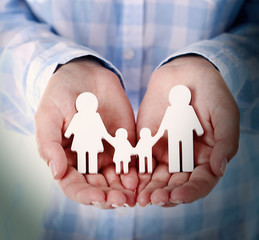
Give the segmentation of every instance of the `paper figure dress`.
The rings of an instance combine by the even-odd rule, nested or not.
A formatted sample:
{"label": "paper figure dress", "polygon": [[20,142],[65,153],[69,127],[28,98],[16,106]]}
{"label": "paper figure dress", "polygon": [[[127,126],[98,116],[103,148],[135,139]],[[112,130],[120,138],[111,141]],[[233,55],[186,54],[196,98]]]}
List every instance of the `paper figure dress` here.
{"label": "paper figure dress", "polygon": [[74,136],[71,148],[71,150],[77,152],[77,168],[80,173],[87,173],[86,160],[86,152],[88,155],[88,173],[98,173],[98,153],[104,150],[102,139],[105,138],[109,139],[110,137],[97,110],[98,108],[98,101],[95,95],[88,92],[84,92],[77,97],[76,104],[76,108],[78,112],[75,114],[68,127],[65,133],[65,137],[68,138],[73,134]]}

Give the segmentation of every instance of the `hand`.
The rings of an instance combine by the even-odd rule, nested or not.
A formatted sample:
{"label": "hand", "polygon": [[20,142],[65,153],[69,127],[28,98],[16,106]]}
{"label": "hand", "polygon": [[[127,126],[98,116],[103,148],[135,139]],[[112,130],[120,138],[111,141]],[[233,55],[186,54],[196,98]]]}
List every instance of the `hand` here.
{"label": "hand", "polygon": [[85,58],[72,61],[60,67],[53,75],[49,82],[43,95],[35,117],[36,135],[39,153],[50,167],[53,175],[65,195],[71,199],[80,203],[87,204],[93,204],[102,208],[110,208],[127,204],[130,206],[135,206],[135,190],[138,184],[138,178],[135,167],[130,168],[129,174],[120,176],[115,173],[114,164],[112,160],[113,152],[113,148],[106,142],[104,152],[98,154],[99,161],[98,162],[99,174],[92,174],[82,175],[75,169],[76,165],[76,153],[71,152],[71,140],[64,139],[64,134],[72,118],[76,112],[75,106],[76,98],[80,93],[89,91],[96,95],[99,103],[98,111],[109,134],[113,135],[118,128],[122,127],[127,129],[130,143],[135,144],[135,123],[132,108],[121,85],[117,76],[109,70],[101,66],[101,64],[95,60],[90,58]]}
{"label": "hand", "polygon": [[184,56],[175,59],[159,68],[152,76],[145,96],[140,107],[137,122],[137,132],[144,127],[150,128],[153,136],[157,133],[161,121],[169,104],[168,98],[170,89],[175,85],[182,84],[186,86],[191,90],[192,96],[191,104],[194,108],[203,127],[205,132],[202,137],[195,136],[194,143],[195,170],[191,173],[182,172],[171,174],[168,173],[168,165],[167,138],[166,133],[153,148],[153,162],[154,170],[152,175],[144,174],[139,175],[140,183],[138,189],[138,195],[137,200],[140,205],[144,206],[150,203],[166,206],[174,206],[180,203],[189,203],[206,196],[214,187],[217,183],[220,177],[223,176],[227,163],[236,153],[238,148],[239,134],[239,112],[236,104],[221,75],[215,67],[208,61],[204,58],[199,56]]}

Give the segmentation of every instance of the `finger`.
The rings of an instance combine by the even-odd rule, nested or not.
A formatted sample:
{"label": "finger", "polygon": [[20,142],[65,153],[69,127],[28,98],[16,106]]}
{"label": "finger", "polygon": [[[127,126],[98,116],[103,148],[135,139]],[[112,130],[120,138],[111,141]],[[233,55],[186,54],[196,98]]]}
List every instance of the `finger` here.
{"label": "finger", "polygon": [[124,187],[129,190],[134,191],[132,192],[136,191],[137,187],[139,183],[139,181],[137,171],[135,166],[133,166],[129,168],[129,170],[128,174],[122,174],[120,175],[121,181]]}
{"label": "finger", "polygon": [[107,194],[107,204],[112,207],[116,208],[117,207],[121,207],[125,205],[123,204],[126,204],[127,199],[125,195],[120,192],[122,191],[116,190],[110,190]]}
{"label": "finger", "polygon": [[142,190],[144,190],[147,185],[148,185],[152,178],[152,175],[147,173],[143,173],[145,174],[141,174],[137,175],[139,176],[139,183],[138,190],[139,194]]}
{"label": "finger", "polygon": [[66,196],[72,200],[83,204],[89,205],[93,203],[97,203],[101,204],[101,203],[105,202],[105,194],[103,190],[97,187],[92,186],[88,183],[86,181],[85,177],[81,174],[74,168],[70,166],[68,166],[67,171],[65,175],[62,179],[58,181],[58,183],[60,187]]}
{"label": "finger", "polygon": [[[152,176],[152,178],[150,182],[139,194],[137,198],[137,202],[138,202],[140,206],[145,206],[151,202],[151,195],[156,189],[160,189],[164,188],[167,184],[170,178],[171,174],[168,173],[168,167],[164,164],[159,164],[156,168]],[[166,203],[164,202],[154,202],[154,204],[163,205]]]}
{"label": "finger", "polygon": [[111,190],[107,193],[107,203],[111,206],[116,207],[125,205],[134,206],[136,201],[135,198],[136,198],[135,193],[131,191],[124,188],[121,182],[120,176],[116,174],[113,164],[109,166],[102,170],[102,172],[107,182],[107,183]]}
{"label": "finger", "polygon": [[[98,208],[105,209],[111,209],[115,206],[112,206],[110,202],[112,201],[116,201],[117,200],[110,199],[112,197],[107,197],[109,196],[108,195],[111,190],[111,188],[109,187],[107,182],[105,178],[102,174],[86,174],[85,177],[86,181],[92,186],[99,188],[104,192],[106,196],[106,200],[104,202],[100,202],[96,201],[91,202],[92,205]],[[108,198],[109,198],[109,202],[108,199]]]}
{"label": "finger", "polygon": [[105,178],[102,174],[98,173],[100,174],[86,174],[85,177],[87,182],[91,185],[95,187],[108,187],[108,185]]}
{"label": "finger", "polygon": [[182,185],[173,189],[170,194],[170,201],[173,203],[190,203],[201,198],[205,197],[214,187],[217,183],[220,177],[216,177],[211,170],[209,163],[208,163],[196,167],[192,173],[191,174],[189,181]]}
{"label": "finger", "polygon": [[53,176],[56,179],[61,179],[64,175],[67,169],[67,160],[66,155],[62,146],[61,147],[62,137],[62,128],[63,122],[58,110],[54,107],[46,106],[41,105],[38,110],[35,117],[35,122],[36,134],[38,149],[40,155],[46,162],[50,168]]}
{"label": "finger", "polygon": [[88,183],[93,186],[98,187],[104,191],[105,194],[106,192],[106,201],[101,203],[94,201],[96,202],[92,202],[92,206],[93,205],[96,207],[104,209],[109,209],[113,208],[120,207],[124,206],[127,200],[126,196],[125,195],[121,196],[120,191],[116,190],[113,190],[113,188],[122,189],[120,185],[116,186],[116,184],[111,187],[108,187],[108,184],[105,178],[102,174],[86,174],[85,177]]}
{"label": "finger", "polygon": [[212,117],[213,121],[212,123],[214,128],[215,140],[215,144],[212,150],[210,161],[211,167],[213,172],[216,176],[220,176],[224,175],[224,172],[227,164],[233,157],[236,153],[238,148],[239,136],[239,113],[237,108],[233,107],[233,104],[228,103],[222,106],[217,107]]}
{"label": "finger", "polygon": [[179,204],[177,202],[175,203],[171,202],[170,195],[170,194],[175,188],[184,184],[189,180],[190,174],[191,173],[180,172],[182,173],[174,173],[171,177],[168,183],[168,186],[167,186],[162,189],[156,189],[151,195],[151,202],[155,204],[168,206],[169,205],[175,206],[175,204]]}
{"label": "finger", "polygon": [[164,206],[164,205],[169,203],[169,196],[170,192],[163,188],[159,188],[157,189],[156,189],[151,193],[150,198],[151,203],[156,205],[163,206]]}
{"label": "finger", "polygon": [[[139,173],[138,175],[139,183],[137,188],[137,192],[141,192],[148,184],[151,180],[152,178],[152,174],[147,173]],[[156,160],[153,157],[152,159],[152,173],[155,171],[157,164]]]}

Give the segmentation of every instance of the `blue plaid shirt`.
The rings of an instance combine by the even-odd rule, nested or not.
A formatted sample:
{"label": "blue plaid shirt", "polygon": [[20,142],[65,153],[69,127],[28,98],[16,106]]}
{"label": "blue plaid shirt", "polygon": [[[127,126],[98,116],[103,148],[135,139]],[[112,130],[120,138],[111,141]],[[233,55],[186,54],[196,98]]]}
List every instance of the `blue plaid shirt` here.
{"label": "blue plaid shirt", "polygon": [[[259,27],[259,4],[257,0],[124,0],[14,0],[0,0],[0,111],[6,127],[10,127],[24,133],[31,134],[35,131],[33,125],[35,111],[47,83],[57,66],[78,57],[92,55],[100,59],[107,68],[117,73],[125,87],[128,96],[136,113],[145,92],[150,77],[153,71],[162,64],[175,57],[192,53],[201,55],[210,61],[218,68],[236,100],[241,112],[241,131],[248,135],[241,138],[243,145],[224,180],[220,183],[208,197],[190,205],[183,205],[169,210],[151,206],[144,209],[139,208],[104,211],[76,204],[62,196],[57,189],[51,202],[50,209],[46,215],[46,238],[57,239],[61,238],[90,239],[198,239],[246,239],[255,239],[259,236],[258,229],[259,206],[255,202],[259,200],[258,188],[255,183],[259,179],[254,169],[258,168],[258,147],[249,142],[258,142],[259,122]],[[228,195],[236,196],[229,204]],[[244,169],[246,165],[245,177],[241,174]],[[250,186],[250,192],[245,186]],[[247,198],[241,194],[247,193]],[[256,192],[252,197],[251,192]]]}

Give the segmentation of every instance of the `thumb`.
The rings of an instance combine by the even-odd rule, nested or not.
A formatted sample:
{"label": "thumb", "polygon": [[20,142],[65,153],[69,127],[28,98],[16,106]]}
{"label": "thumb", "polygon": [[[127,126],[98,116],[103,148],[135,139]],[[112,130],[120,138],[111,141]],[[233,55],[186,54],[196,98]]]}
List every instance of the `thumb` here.
{"label": "thumb", "polygon": [[48,107],[44,107],[40,106],[36,114],[35,118],[36,140],[37,138],[38,151],[40,155],[48,165],[54,178],[57,179],[61,179],[66,172],[67,168],[67,158],[64,150],[61,144],[62,140],[62,128],[63,122],[61,117],[58,111],[54,109]]}
{"label": "thumb", "polygon": [[239,117],[240,119],[238,108],[232,105],[227,105],[231,107],[221,107],[219,106],[215,112],[215,115],[211,117],[214,118],[213,125],[214,128],[215,142],[210,158],[210,162],[211,168],[214,174],[219,177],[223,176],[227,165],[229,161],[233,158],[236,153],[238,149],[239,139]]}
{"label": "thumb", "polygon": [[55,142],[49,142],[51,143],[43,144],[39,144],[38,150],[41,156],[46,162],[49,167],[52,174],[53,178],[57,180],[62,178],[65,174],[67,169],[67,160],[66,155],[62,147],[59,143]]}

